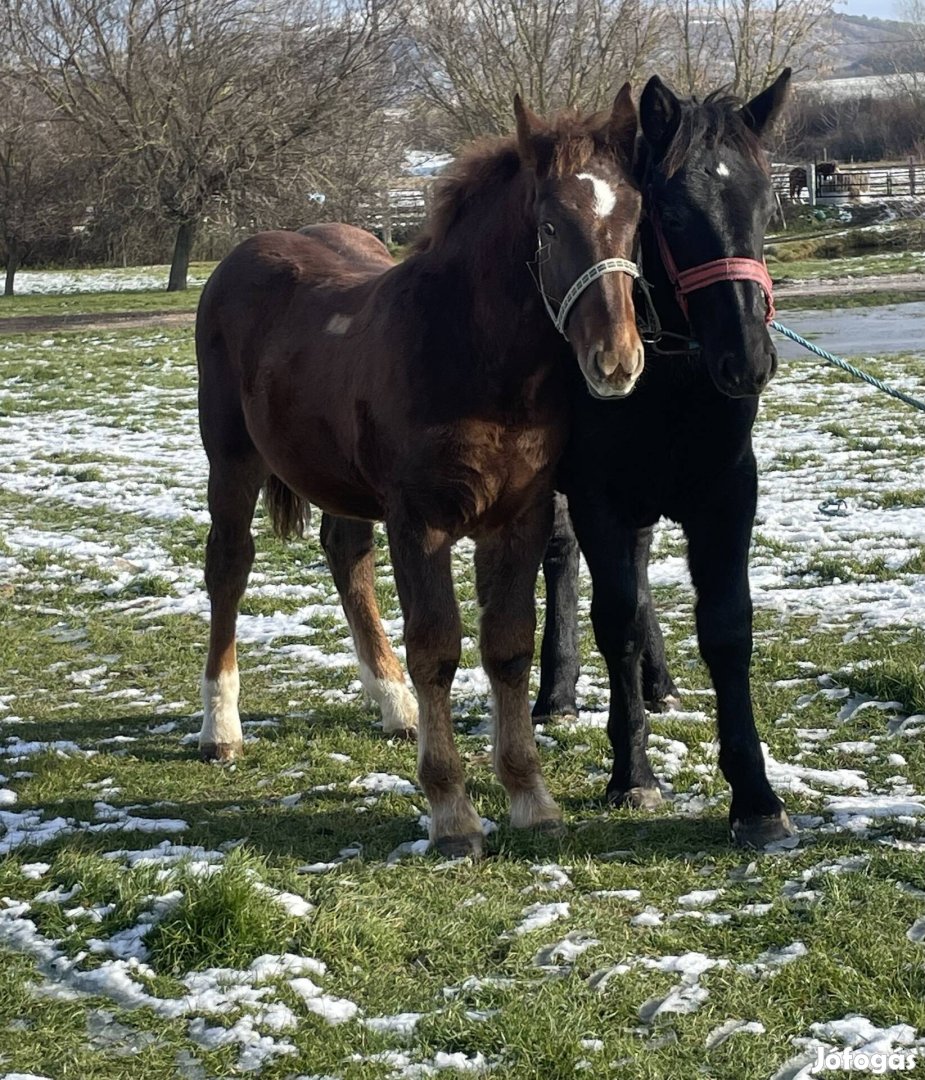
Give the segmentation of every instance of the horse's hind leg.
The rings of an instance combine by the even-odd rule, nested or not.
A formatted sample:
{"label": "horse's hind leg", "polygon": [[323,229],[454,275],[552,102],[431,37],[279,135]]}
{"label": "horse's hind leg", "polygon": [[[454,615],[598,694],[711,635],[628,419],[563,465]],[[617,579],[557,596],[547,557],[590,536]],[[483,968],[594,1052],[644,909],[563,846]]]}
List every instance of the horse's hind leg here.
{"label": "horse's hind leg", "polygon": [[242,734],[238,710],[239,685],[235,639],[237,612],[254,559],[254,546],[250,528],[259,492],[269,473],[247,431],[235,380],[228,368],[222,344],[197,327],[197,354],[200,368],[199,411],[201,437],[209,460],[208,501],[211,523],[206,546],[205,579],[211,610],[209,646],[202,682],[203,720],[199,741],[200,755],[205,760],[230,761],[242,751]]}
{"label": "horse's hind leg", "polygon": [[562,817],[546,786],[542,775],[529,708],[529,678],[534,649],[536,577],[551,525],[549,503],[543,500],[504,529],[476,540],[476,575],[478,599],[482,609],[480,636],[482,661],[491,683],[495,710],[494,759],[496,773],[511,797],[511,824],[516,827],[557,827]]}
{"label": "horse's hind leg", "polygon": [[235,632],[238,606],[245,589],[254,558],[254,545],[250,529],[257,498],[266,473],[256,453],[251,459],[234,463],[210,461],[209,508],[212,521],[206,545],[205,578],[211,609],[209,648],[202,682],[203,722],[199,740],[200,756],[205,760],[229,761],[242,751],[242,734],[238,710],[239,683],[236,653]]}
{"label": "horse's hind leg", "polygon": [[339,518],[324,513],[321,524],[321,540],[352,634],[357,654],[361,681],[366,692],[380,707],[384,733],[412,737],[416,734],[418,713],[417,702],[405,683],[401,666],[384,632],[375,593],[375,551],[372,523]]}
{"label": "horse's hind leg", "polygon": [[579,549],[569,516],[567,498],[557,492],[554,498],[554,514],[553,529],[543,557],[543,570],[546,586],[546,616],[541,648],[540,685],[532,716],[535,724],[552,719],[577,716],[576,687],[579,671],[578,624]]}

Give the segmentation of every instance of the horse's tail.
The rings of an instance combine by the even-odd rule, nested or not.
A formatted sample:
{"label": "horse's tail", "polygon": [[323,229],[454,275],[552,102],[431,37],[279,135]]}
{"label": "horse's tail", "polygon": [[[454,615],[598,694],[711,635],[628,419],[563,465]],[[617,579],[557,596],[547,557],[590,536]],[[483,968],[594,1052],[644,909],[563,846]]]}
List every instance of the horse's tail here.
{"label": "horse's tail", "polygon": [[286,539],[294,535],[299,537],[303,536],[310,517],[310,504],[298,495],[279,478],[271,474],[264,485],[263,492],[263,500],[275,534],[282,539]]}

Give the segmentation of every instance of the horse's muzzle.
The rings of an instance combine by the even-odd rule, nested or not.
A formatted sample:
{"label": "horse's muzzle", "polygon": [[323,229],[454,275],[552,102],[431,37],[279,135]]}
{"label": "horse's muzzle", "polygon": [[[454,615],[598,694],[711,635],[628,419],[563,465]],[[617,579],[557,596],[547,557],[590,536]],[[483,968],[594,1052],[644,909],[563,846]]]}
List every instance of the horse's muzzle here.
{"label": "horse's muzzle", "polygon": [[644,365],[644,351],[641,341],[636,346],[628,349],[606,349],[597,345],[588,350],[580,364],[589,391],[593,397],[604,400],[624,398],[632,392]]}
{"label": "horse's muzzle", "polygon": [[742,353],[731,351],[722,353],[710,368],[714,383],[719,391],[728,397],[735,398],[757,396],[764,390],[777,371],[778,359],[776,348],[768,341],[766,348],[759,355],[744,359]]}

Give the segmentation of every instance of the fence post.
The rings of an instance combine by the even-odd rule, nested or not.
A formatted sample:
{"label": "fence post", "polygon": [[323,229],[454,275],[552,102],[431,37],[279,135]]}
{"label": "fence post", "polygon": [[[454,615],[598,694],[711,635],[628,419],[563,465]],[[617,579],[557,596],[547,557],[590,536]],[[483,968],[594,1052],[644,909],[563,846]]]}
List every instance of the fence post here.
{"label": "fence post", "polygon": [[392,224],[390,194],[387,189],[384,194],[384,201],[382,215],[382,225],[383,243],[388,247],[392,245]]}
{"label": "fence post", "polygon": [[806,170],[809,205],[813,208],[816,204],[816,171],[815,162],[808,163]]}
{"label": "fence post", "polygon": [[911,156],[909,159],[909,174],[910,196],[916,196],[916,172],[914,160]]}

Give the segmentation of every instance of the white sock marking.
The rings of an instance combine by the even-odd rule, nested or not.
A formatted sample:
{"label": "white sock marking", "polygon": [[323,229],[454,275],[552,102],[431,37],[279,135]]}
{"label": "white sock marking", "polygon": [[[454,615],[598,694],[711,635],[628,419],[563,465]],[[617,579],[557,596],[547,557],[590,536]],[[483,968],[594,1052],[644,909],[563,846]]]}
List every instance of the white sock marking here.
{"label": "white sock marking", "polygon": [[203,723],[200,735],[200,745],[213,744],[240,744],[242,740],[242,731],[238,712],[239,680],[238,669],[220,672],[216,679],[202,678]]}
{"label": "white sock marking", "polygon": [[377,679],[365,663],[358,661],[360,679],[366,693],[380,708],[385,733],[413,730],[417,728],[418,710],[416,699],[404,682],[381,679]]}
{"label": "white sock marking", "polygon": [[616,202],[616,194],[609,184],[600,178],[587,173],[577,174],[577,179],[590,181],[593,187],[594,195],[594,208],[596,215],[600,218],[605,218],[611,214]]}

